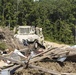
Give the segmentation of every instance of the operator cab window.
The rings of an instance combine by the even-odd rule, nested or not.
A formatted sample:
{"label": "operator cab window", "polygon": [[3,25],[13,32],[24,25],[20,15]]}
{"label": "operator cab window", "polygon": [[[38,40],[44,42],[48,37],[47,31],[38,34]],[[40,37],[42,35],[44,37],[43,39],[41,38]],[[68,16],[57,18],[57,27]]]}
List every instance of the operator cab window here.
{"label": "operator cab window", "polygon": [[30,28],[20,28],[20,33],[23,34],[29,34],[30,32]]}

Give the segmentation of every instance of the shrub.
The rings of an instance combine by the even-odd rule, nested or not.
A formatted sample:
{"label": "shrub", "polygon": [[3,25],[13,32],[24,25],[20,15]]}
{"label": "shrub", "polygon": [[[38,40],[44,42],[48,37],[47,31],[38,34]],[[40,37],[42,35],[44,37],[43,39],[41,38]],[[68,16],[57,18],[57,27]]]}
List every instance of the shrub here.
{"label": "shrub", "polygon": [[4,43],[0,43],[0,48],[1,50],[5,50],[6,48],[6,44]]}

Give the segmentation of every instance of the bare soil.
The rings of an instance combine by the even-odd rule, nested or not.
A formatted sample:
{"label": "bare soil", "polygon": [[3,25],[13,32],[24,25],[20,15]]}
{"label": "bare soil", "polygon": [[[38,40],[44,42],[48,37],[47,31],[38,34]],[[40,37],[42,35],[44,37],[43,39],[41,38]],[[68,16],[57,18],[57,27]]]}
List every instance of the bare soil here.
{"label": "bare soil", "polygon": [[[44,61],[40,62],[34,63],[36,65],[47,69],[50,70],[60,73],[76,73],[76,62],[67,61],[63,63],[60,63],[51,61],[47,61],[43,62]],[[30,68],[26,69],[24,69],[20,71],[15,73],[15,75],[51,75],[49,73],[45,73],[41,71],[40,71]]]}

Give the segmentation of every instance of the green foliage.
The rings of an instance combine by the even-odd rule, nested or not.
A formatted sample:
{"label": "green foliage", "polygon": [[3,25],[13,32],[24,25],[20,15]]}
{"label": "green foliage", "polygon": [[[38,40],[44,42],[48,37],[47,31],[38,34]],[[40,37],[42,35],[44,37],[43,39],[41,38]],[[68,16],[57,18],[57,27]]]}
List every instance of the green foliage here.
{"label": "green foliage", "polygon": [[0,0],[0,25],[5,26],[10,26],[12,29],[14,26],[21,25],[32,25],[40,27],[44,28],[43,29],[43,33],[45,37],[45,39],[56,41],[59,41],[65,43],[71,44],[75,43],[74,36],[75,38],[75,33],[74,29],[76,24],[76,0],[39,0],[39,3],[38,1],[34,2],[33,0]]}
{"label": "green foliage", "polygon": [[6,48],[6,44],[4,43],[0,43],[0,50],[5,50]]}

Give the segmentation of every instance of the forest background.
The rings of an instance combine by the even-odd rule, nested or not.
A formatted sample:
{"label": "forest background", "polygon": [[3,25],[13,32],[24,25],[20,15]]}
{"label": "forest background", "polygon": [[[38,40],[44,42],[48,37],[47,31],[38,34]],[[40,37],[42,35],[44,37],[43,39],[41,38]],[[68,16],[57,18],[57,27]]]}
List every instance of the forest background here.
{"label": "forest background", "polygon": [[43,0],[35,1],[35,2],[32,0],[0,0],[0,26],[8,26],[12,29],[16,26],[21,25],[19,26],[24,25],[29,25],[41,27],[43,28],[43,33],[46,40],[48,40],[58,42],[62,42],[68,44],[76,44],[76,0]]}

